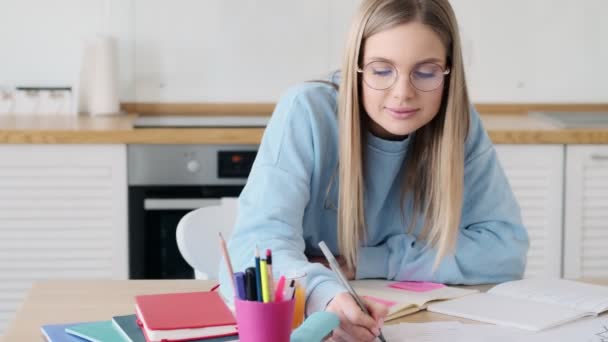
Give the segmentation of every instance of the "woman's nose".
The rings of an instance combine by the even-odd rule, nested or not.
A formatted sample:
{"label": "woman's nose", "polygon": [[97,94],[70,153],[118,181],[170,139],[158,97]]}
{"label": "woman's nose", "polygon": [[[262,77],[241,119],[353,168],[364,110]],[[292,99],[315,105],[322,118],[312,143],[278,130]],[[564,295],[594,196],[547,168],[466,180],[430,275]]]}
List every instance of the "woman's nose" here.
{"label": "woman's nose", "polygon": [[400,74],[394,85],[391,90],[392,92],[392,96],[396,98],[403,99],[408,99],[414,97],[417,91],[410,81],[409,75]]}

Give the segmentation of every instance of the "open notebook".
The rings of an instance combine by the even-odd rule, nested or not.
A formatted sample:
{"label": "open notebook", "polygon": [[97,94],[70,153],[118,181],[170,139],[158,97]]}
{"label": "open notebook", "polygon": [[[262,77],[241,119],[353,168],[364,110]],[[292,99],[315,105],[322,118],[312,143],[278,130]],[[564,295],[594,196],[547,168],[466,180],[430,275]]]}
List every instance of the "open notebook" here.
{"label": "open notebook", "polygon": [[358,295],[372,301],[378,302],[388,306],[389,313],[385,321],[390,321],[425,309],[428,304],[433,301],[451,299],[472,294],[479,290],[450,287],[441,284],[422,282],[400,282],[380,280],[358,280],[350,282]]}
{"label": "open notebook", "polygon": [[556,326],[586,316],[595,316],[602,312],[608,310],[608,287],[601,286],[560,279],[537,279],[532,278],[517,281],[507,282],[496,286],[485,293],[476,294],[444,302],[434,303],[428,306],[429,311],[490,323],[515,327],[528,330],[537,331]]}

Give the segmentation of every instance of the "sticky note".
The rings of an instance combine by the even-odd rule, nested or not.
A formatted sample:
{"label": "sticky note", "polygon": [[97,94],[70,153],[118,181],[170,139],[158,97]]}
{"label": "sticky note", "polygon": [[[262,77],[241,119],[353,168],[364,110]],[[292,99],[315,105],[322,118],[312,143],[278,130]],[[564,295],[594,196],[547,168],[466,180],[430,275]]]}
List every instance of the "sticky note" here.
{"label": "sticky note", "polygon": [[364,298],[371,301],[382,304],[388,307],[391,307],[397,304],[396,302],[383,299],[377,297],[369,296],[363,296],[363,298]]}
{"label": "sticky note", "polygon": [[392,288],[404,290],[416,292],[425,292],[441,288],[446,286],[444,284],[429,282],[410,282],[407,281],[403,282],[396,282],[388,286]]}

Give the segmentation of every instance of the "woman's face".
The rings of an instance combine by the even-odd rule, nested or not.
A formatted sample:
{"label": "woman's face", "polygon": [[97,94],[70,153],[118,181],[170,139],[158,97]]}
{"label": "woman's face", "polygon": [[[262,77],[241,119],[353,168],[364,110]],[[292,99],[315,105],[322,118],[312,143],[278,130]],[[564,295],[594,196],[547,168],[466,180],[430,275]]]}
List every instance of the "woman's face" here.
{"label": "woman's face", "polygon": [[[437,34],[425,25],[417,22],[410,22],[378,33],[369,37],[364,43],[362,67],[364,71],[360,76],[364,81],[361,88],[364,108],[371,120],[369,128],[374,135],[387,139],[401,139],[431,121],[439,110],[443,93],[444,75],[442,71],[446,69],[446,49]],[[373,89],[385,87],[396,75],[396,79],[390,88],[382,90]],[[437,82],[441,82],[434,90],[422,91],[415,87],[427,90],[436,86]],[[373,61],[385,62],[367,65]],[[367,83],[372,83],[373,88]]]}

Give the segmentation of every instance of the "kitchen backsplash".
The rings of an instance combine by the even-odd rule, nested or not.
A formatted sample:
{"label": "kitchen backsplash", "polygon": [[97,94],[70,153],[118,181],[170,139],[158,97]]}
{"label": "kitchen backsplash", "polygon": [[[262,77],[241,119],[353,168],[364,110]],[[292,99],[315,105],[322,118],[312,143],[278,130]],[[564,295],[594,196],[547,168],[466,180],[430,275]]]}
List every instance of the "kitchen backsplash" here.
{"label": "kitchen backsplash", "polygon": [[[353,13],[360,0],[268,0],[264,1],[234,0],[53,0],[4,0],[0,14],[0,45],[6,53],[0,54],[0,87],[24,84],[72,84],[76,78],[80,51],[85,38],[100,32],[113,37],[117,41],[118,91],[121,102],[274,102],[288,86],[301,81],[318,77],[339,66],[346,33]],[[608,78],[608,70],[603,64],[608,58],[608,45],[603,43],[608,32],[608,21],[604,20],[608,2],[604,0],[563,1],[547,0],[488,1],[484,0],[451,0],[459,20],[470,93],[474,102],[606,102],[607,98],[603,81]]]}

